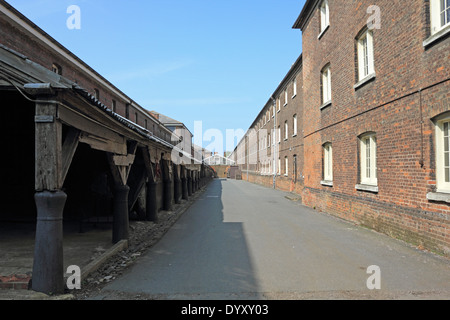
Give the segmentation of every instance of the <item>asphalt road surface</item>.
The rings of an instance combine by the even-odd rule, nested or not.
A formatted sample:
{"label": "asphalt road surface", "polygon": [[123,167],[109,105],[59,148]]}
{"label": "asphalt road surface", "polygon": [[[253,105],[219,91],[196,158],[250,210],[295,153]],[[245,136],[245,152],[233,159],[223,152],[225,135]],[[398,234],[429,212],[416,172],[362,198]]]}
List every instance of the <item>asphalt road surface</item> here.
{"label": "asphalt road surface", "polygon": [[[108,284],[94,299],[185,299],[189,300],[204,299],[230,300],[249,299],[255,300],[296,299],[450,299],[450,260],[416,248],[403,242],[316,211],[286,197],[287,193],[241,181],[219,179],[212,182],[196,203],[189,208],[166,235],[119,278]],[[367,269],[371,266],[378,266],[373,269]]]}

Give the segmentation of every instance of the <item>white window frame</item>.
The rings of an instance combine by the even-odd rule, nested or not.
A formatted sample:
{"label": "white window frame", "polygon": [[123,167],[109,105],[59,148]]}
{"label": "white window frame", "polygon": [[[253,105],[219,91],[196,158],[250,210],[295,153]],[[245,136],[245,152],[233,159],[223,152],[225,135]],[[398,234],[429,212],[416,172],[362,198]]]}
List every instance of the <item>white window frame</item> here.
{"label": "white window frame", "polygon": [[281,100],[279,97],[277,100],[277,112],[280,112],[281,108]]}
{"label": "white window frame", "polygon": [[297,81],[298,80],[294,79],[293,84],[293,94],[292,98],[294,98],[297,94]]}
{"label": "white window frame", "polygon": [[[446,7],[447,0],[430,0],[430,8],[431,36],[437,33],[448,26],[450,26],[450,7]],[[445,21],[441,21],[444,17]]]}
{"label": "white window frame", "polygon": [[[447,118],[437,121],[436,126],[436,175],[437,191],[440,192],[450,193],[450,135],[449,137],[450,129],[450,119],[448,116]],[[445,159],[447,158],[447,164]],[[444,131],[447,129],[447,132]],[[444,143],[447,142],[447,145]],[[448,171],[446,174],[446,170]]]}
{"label": "white window frame", "polygon": [[325,143],[323,146],[323,177],[324,181],[329,181],[329,182],[333,181],[333,171],[332,150],[332,144],[330,143]]}
{"label": "white window frame", "polygon": [[373,32],[367,28],[359,37],[357,43],[358,67],[358,80],[360,81],[366,78],[373,76],[375,72],[374,63],[374,57],[373,36]]}
{"label": "white window frame", "polygon": [[330,24],[329,15],[329,9],[328,0],[323,0],[319,7],[320,15],[320,33],[319,37],[321,36],[324,31],[328,28]]}
{"label": "white window frame", "polygon": [[297,115],[296,113],[293,117],[293,136],[296,136],[297,134]]}
{"label": "white window frame", "polygon": [[289,160],[287,156],[285,156],[285,174],[283,175],[288,176],[289,171],[288,167],[289,163]]}
{"label": "white window frame", "polygon": [[377,142],[375,133],[365,134],[366,135],[361,136],[360,141],[360,168],[361,184],[366,185],[377,186],[378,182],[377,177]]}
{"label": "white window frame", "polygon": [[289,125],[287,119],[285,122],[285,135],[284,140],[288,140],[288,129]]}
{"label": "white window frame", "polygon": [[322,90],[321,94],[323,103],[321,104],[324,105],[329,104],[331,101],[331,69],[329,64],[323,68],[321,72]]}
{"label": "white window frame", "polygon": [[278,133],[277,131],[278,139],[278,143],[281,143],[281,128],[279,124],[278,129]]}
{"label": "white window frame", "polygon": [[284,105],[285,107],[288,103],[288,94],[287,89],[285,89],[284,94],[285,100]]}

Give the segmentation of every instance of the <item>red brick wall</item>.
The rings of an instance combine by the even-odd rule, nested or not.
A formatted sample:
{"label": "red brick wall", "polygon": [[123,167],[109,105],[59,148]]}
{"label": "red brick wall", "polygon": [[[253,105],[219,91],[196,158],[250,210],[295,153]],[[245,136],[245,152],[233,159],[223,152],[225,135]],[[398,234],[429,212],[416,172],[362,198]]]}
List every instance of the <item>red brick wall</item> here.
{"label": "red brick wall", "polygon": [[[442,82],[450,78],[450,37],[424,49],[423,42],[428,36],[428,1],[410,1],[406,7],[402,1],[347,1],[329,0],[330,12],[330,27],[319,40],[319,14],[316,10],[303,32],[303,70],[304,104],[304,173],[305,177],[303,199],[306,205],[335,214],[341,217],[446,254],[450,254],[450,207],[446,204],[428,201],[426,197],[435,184],[434,126],[431,118],[450,109],[450,81]],[[367,7],[374,4],[381,8],[381,29],[373,31],[376,79],[355,90],[352,86],[356,83],[357,71],[355,60],[355,38],[365,25],[369,15],[366,11]],[[359,182],[359,135],[369,131],[375,131],[377,138],[378,193],[373,193],[354,189]],[[333,187],[322,186],[322,144],[331,140],[333,148]],[[329,62],[331,66],[332,105],[320,111],[320,71]]]}

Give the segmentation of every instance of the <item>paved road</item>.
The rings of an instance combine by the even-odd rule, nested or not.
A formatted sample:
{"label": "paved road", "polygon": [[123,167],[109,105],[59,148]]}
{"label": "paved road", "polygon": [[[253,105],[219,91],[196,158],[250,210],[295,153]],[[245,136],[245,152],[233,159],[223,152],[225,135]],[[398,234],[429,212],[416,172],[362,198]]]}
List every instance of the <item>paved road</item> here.
{"label": "paved road", "polygon": [[[135,265],[119,278],[107,285],[95,299],[129,299],[138,298],[167,299],[378,299],[450,299],[450,260],[417,249],[402,242],[315,211],[285,197],[287,193],[251,184],[244,181],[224,180],[214,180],[203,194],[156,245],[136,261]],[[367,274],[367,268],[372,265],[379,266],[381,289],[368,290],[366,281],[372,274]]]}

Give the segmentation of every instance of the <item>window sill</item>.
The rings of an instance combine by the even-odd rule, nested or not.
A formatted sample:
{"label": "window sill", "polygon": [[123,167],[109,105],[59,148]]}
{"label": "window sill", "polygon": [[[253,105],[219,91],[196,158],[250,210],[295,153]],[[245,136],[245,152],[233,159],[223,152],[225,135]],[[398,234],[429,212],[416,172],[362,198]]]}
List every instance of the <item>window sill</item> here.
{"label": "window sill", "polygon": [[437,191],[438,192],[431,192],[427,193],[427,200],[432,201],[436,201],[450,203],[450,193],[441,192]]}
{"label": "window sill", "polygon": [[291,99],[294,99],[297,95],[296,94],[292,96]]}
{"label": "window sill", "polygon": [[360,184],[358,184],[355,186],[356,190],[362,191],[366,191],[371,192],[378,193],[378,186],[376,185]]}
{"label": "window sill", "polygon": [[361,87],[363,86],[367,83],[376,78],[376,75],[374,71],[373,73],[372,73],[368,75],[364,78],[362,79],[353,86],[354,89],[356,90]]}
{"label": "window sill", "polygon": [[332,103],[331,100],[330,100],[326,102],[320,106],[320,110],[322,110],[330,106],[331,106]]}
{"label": "window sill", "polygon": [[324,29],[323,32],[322,30],[318,36],[319,41],[321,38],[329,28],[330,26],[331,25],[327,25]]}
{"label": "window sill", "polygon": [[292,137],[296,137],[297,135],[298,134],[293,134]]}
{"label": "window sill", "polygon": [[322,180],[320,183],[322,184],[320,185],[331,187],[333,187],[333,181],[326,180]]}
{"label": "window sill", "polygon": [[286,103],[282,106],[285,107],[287,106],[287,103]]}
{"label": "window sill", "polygon": [[450,25],[448,25],[436,33],[432,35],[423,42],[423,47],[427,47],[436,41],[450,34]]}

